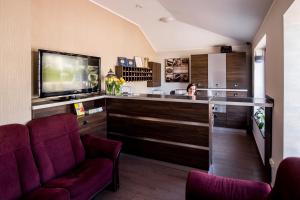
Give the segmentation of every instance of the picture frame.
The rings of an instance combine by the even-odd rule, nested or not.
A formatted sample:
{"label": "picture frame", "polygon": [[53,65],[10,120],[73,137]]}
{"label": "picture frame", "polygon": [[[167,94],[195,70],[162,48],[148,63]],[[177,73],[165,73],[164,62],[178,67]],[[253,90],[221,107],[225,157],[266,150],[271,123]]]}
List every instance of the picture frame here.
{"label": "picture frame", "polygon": [[135,62],[135,60],[133,59],[127,59],[127,63],[128,67],[136,67]]}
{"label": "picture frame", "polygon": [[141,57],[135,56],[134,58],[136,67],[143,68],[143,61]]}
{"label": "picture frame", "polygon": [[128,59],[125,57],[118,57],[118,61],[117,62],[118,66],[128,67]]}
{"label": "picture frame", "polygon": [[146,57],[144,59],[144,67],[147,68],[149,67],[149,59],[150,58]]}
{"label": "picture frame", "polygon": [[165,80],[167,83],[172,82],[183,82],[188,83],[189,81],[189,58],[167,58],[169,59],[165,59]]}

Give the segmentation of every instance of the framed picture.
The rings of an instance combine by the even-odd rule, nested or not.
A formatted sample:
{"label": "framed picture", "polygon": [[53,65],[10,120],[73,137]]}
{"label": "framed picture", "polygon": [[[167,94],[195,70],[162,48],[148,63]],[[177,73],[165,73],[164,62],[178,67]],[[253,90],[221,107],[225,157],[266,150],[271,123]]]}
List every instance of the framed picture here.
{"label": "framed picture", "polygon": [[144,67],[147,68],[148,68],[149,58],[145,57],[144,60]]}
{"label": "framed picture", "polygon": [[138,67],[142,68],[143,66],[143,61],[141,57],[134,57],[136,67]]}
{"label": "framed picture", "polygon": [[189,58],[168,58],[170,59],[165,59],[165,78],[166,82],[189,82]]}
{"label": "framed picture", "polygon": [[136,65],[135,64],[135,60],[133,59],[127,59],[128,67],[135,67]]}
{"label": "framed picture", "polygon": [[118,66],[120,66],[127,67],[128,65],[128,59],[124,57],[118,57]]}

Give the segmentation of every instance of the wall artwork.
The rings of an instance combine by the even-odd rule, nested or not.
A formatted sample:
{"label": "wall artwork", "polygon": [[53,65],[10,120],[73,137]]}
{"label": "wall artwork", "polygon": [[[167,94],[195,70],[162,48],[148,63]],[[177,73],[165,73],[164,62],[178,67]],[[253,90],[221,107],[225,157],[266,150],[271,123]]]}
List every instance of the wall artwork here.
{"label": "wall artwork", "polygon": [[189,58],[170,58],[165,60],[165,78],[166,82],[189,82]]}
{"label": "wall artwork", "polygon": [[120,66],[127,67],[128,65],[128,61],[126,57],[118,57],[118,65]]}

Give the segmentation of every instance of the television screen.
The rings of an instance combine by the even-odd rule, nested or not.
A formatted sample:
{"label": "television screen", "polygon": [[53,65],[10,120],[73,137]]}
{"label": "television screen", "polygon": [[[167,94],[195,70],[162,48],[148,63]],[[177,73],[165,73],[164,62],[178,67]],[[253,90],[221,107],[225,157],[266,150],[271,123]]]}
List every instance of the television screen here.
{"label": "television screen", "polygon": [[56,52],[44,50],[39,50],[39,60],[40,82],[40,96],[43,97],[55,96],[72,94],[81,93],[94,92],[99,91],[100,61],[100,57],[94,57],[81,55]]}

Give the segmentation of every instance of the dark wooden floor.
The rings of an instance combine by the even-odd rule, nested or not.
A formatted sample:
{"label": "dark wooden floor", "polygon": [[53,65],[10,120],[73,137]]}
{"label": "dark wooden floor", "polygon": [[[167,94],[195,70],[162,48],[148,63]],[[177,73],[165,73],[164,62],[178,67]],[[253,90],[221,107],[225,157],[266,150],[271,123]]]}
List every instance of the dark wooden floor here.
{"label": "dark wooden floor", "polygon": [[[95,200],[177,200],[181,200],[185,199],[185,186],[187,174],[190,168],[169,164],[122,154],[120,159],[120,190],[116,192],[105,191],[95,197]],[[215,129],[213,137],[213,168],[212,173],[216,175],[252,180],[263,180],[262,165],[252,137],[243,132],[239,131],[220,129]]]}
{"label": "dark wooden floor", "polygon": [[216,175],[235,178],[253,180],[261,181],[265,180],[264,176],[263,167],[254,139],[252,136],[246,134],[246,132],[238,130],[230,129],[215,128],[213,134],[213,168],[212,173]]}
{"label": "dark wooden floor", "polygon": [[174,167],[167,166],[158,162],[126,155],[121,155],[120,168],[120,188],[118,192],[105,191],[98,195],[95,199],[98,200],[183,200],[185,192],[185,183],[187,175],[188,170]]}

